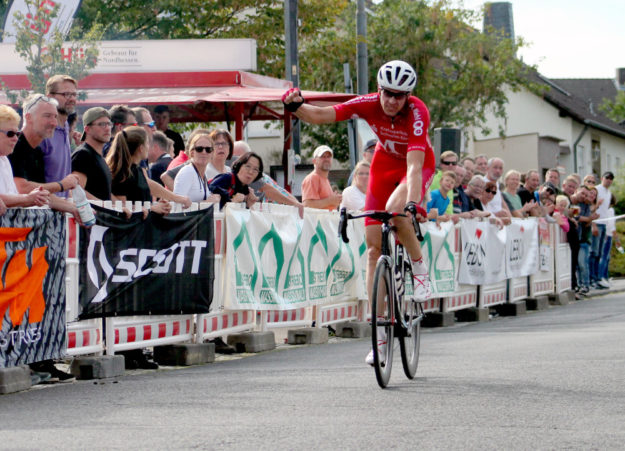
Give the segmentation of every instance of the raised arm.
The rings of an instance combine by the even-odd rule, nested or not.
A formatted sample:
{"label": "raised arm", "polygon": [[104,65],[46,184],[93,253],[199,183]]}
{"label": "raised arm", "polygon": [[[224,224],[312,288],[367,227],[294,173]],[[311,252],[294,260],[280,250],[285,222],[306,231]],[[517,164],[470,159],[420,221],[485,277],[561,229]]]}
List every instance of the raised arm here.
{"label": "raised arm", "polygon": [[299,89],[293,88],[286,92],[282,99],[286,109],[292,111],[295,115],[297,117],[306,122],[314,124],[321,124],[332,123],[336,121],[336,112],[332,106],[322,107],[314,106],[309,104],[303,103],[305,101]]}

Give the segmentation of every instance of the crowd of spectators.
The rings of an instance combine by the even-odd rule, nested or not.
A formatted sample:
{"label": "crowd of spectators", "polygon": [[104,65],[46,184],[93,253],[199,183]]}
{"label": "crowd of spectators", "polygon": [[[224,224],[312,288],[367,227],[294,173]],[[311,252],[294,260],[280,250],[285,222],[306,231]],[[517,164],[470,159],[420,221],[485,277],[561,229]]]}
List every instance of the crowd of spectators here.
{"label": "crowd of spectators", "polygon": [[[611,171],[605,172],[599,182],[594,174],[587,174],[582,178],[577,174],[571,174],[563,178],[559,169],[550,167],[541,178],[539,170],[529,170],[523,174],[513,168],[504,172],[505,164],[502,158],[479,155],[475,157],[467,156],[461,159],[454,151],[445,151],[440,154],[438,166],[424,201],[431,221],[452,221],[456,224],[460,219],[483,218],[501,226],[509,224],[513,218],[541,217],[551,223],[556,223],[566,235],[571,250],[572,282],[578,297],[588,294],[590,290],[610,288],[608,265],[613,244],[621,245],[615,232],[614,207],[616,200],[609,189],[615,176]],[[364,180],[368,175],[370,156],[364,152],[362,161],[357,164],[352,174],[353,182],[344,192],[341,206],[353,210],[363,210],[366,190]],[[329,209],[335,209],[329,186],[316,196],[325,198]],[[317,173],[320,155],[314,155],[315,169]],[[368,142],[366,148],[371,149],[374,143]]]}
{"label": "crowd of spectators", "polygon": [[[166,106],[158,106],[152,111],[142,107],[132,109],[124,105],[116,105],[108,109],[97,107],[87,110],[80,119],[75,112],[78,85],[71,77],[60,75],[49,78],[45,94],[33,94],[22,103],[22,118],[10,107],[0,105],[0,214],[12,207],[47,206],[79,216],[71,200],[71,190],[78,185],[85,189],[88,198],[94,200],[150,201],[153,214],[168,214],[173,201],[189,208],[191,202],[219,202],[220,208],[227,202],[244,202],[248,207],[257,202],[272,202],[295,206],[303,218],[304,206],[332,210],[342,207],[357,211],[364,208],[371,160],[378,145],[376,139],[368,141],[343,193],[331,185],[329,177],[334,155],[330,147],[321,144],[312,154],[314,169],[302,182],[302,202],[281,187],[264,172],[263,159],[244,141],[234,141],[228,130],[199,128],[190,133],[185,145],[181,135],[169,128],[170,112]],[[572,252],[573,282],[577,292],[584,296],[590,289],[609,288],[608,264],[614,235],[614,198],[609,189],[614,177],[613,172],[605,172],[599,182],[594,175],[568,175],[561,184],[560,170],[550,169],[542,176],[536,169],[521,173],[513,168],[504,173],[505,162],[500,158],[481,155],[461,158],[454,151],[444,151],[441,155],[425,202],[430,220],[440,222],[483,217],[501,226],[511,222],[511,218],[542,217],[559,225],[567,236]],[[66,377],[47,364],[38,371],[46,371],[61,379]],[[140,356],[133,355],[134,365],[141,367],[143,362]],[[81,121],[84,131],[82,135],[75,130]]]}

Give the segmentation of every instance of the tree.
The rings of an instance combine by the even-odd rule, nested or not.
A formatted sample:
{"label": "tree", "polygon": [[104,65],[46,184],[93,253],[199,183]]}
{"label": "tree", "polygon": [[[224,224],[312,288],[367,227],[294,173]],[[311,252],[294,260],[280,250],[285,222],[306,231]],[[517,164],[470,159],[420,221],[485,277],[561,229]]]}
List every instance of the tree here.
{"label": "tree", "polygon": [[432,2],[418,1],[386,0],[375,7],[375,13],[370,21],[370,42],[376,44],[369,47],[372,87],[375,80],[375,70],[385,61],[392,59],[402,59],[413,65],[418,75],[417,95],[427,103],[430,110],[432,128],[448,126],[480,127],[485,133],[489,132],[484,125],[486,113],[490,110],[498,117],[505,118],[506,89],[517,91],[522,88],[535,89],[526,75],[532,68],[525,65],[516,56],[516,51],[525,44],[522,39],[513,40],[502,38],[500,34],[491,29],[489,33],[479,32],[466,24],[479,22],[482,13],[451,7],[450,0],[440,0]]}
{"label": "tree", "polygon": [[[270,0],[155,0],[147,5],[145,0],[83,0],[73,26],[75,30],[88,29],[96,24],[101,24],[104,30],[103,38],[110,40],[133,39],[251,38],[256,39],[258,47],[258,70],[261,74],[282,78],[284,74],[284,42],[283,3]],[[302,24],[299,31],[301,43],[314,38],[322,29],[333,27],[335,20],[347,4],[349,0],[300,0],[299,15]],[[199,58],[209,58],[211,55],[198,55]]]}
{"label": "tree", "polygon": [[614,99],[605,99],[604,103],[598,108],[606,114],[609,118],[618,123],[625,121],[625,91],[619,91]]}
{"label": "tree", "polygon": [[[47,24],[58,15],[59,4],[50,10],[46,3],[37,0],[25,0],[28,11],[28,17],[21,12],[17,12],[13,19],[16,26],[16,36],[15,50],[27,63],[28,76],[33,92],[45,92],[46,81],[49,76],[55,74],[66,74],[78,80],[84,78],[97,63],[98,52],[97,43],[101,38],[101,27],[96,25],[86,32],[82,33],[79,39],[76,32],[70,32],[68,36],[69,41],[67,44],[61,31],[56,30],[48,37],[47,32]],[[24,98],[28,93],[11,91],[2,83],[7,96],[12,103],[16,103],[20,97]]]}
{"label": "tree", "polygon": [[[522,39],[503,39],[495,33],[481,33],[467,24],[480,22],[481,14],[454,7],[452,0],[386,0],[368,5],[373,12],[368,18],[368,43],[371,91],[376,89],[375,79],[377,69],[382,63],[391,59],[402,59],[414,65],[419,77],[416,93],[429,105],[432,128],[446,126],[478,127],[487,133],[485,126],[486,113],[492,110],[497,117],[505,118],[506,92],[525,88],[533,91],[538,88],[531,84],[526,74],[535,68],[524,65],[516,56],[516,51],[525,44]],[[283,3],[270,0],[154,0],[147,8],[144,0],[83,0],[75,26],[79,30],[101,22],[107,39],[182,38],[255,38],[258,44],[258,73],[282,78],[284,73],[284,42]],[[303,89],[343,91],[343,64],[347,62],[356,67],[356,48],[355,3],[347,0],[300,0],[298,11],[301,22],[299,34],[300,85]],[[303,128],[304,143],[311,149],[320,143],[331,145],[338,160],[347,160],[347,145],[344,124],[331,126]]]}

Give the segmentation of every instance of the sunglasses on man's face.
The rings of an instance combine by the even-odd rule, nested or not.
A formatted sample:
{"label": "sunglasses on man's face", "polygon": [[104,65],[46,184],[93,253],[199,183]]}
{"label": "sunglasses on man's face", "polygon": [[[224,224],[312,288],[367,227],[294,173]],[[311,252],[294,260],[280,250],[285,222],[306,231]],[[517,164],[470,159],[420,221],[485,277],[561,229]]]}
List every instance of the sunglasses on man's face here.
{"label": "sunglasses on man's face", "polygon": [[443,165],[456,166],[457,164],[457,162],[453,161],[441,161],[442,166]]}
{"label": "sunglasses on man's face", "polygon": [[386,89],[382,89],[382,91],[387,97],[394,98],[402,98],[408,96],[409,93],[405,92],[398,92],[390,91]]}
{"label": "sunglasses on man's face", "polygon": [[214,149],[210,146],[196,146],[192,149],[195,151],[200,153],[202,152],[211,153],[213,150]]}

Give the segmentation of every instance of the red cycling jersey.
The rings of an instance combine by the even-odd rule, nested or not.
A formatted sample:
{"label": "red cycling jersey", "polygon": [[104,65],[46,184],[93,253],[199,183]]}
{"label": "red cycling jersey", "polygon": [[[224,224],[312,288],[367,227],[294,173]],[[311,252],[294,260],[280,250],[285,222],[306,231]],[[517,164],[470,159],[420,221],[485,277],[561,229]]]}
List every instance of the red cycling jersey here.
{"label": "red cycling jersey", "polygon": [[[387,200],[398,185],[406,182],[406,156],[409,151],[420,151],[425,153],[422,171],[422,200],[435,172],[435,158],[429,138],[428,131],[430,121],[429,112],[424,102],[415,96],[410,96],[407,100],[407,105],[396,117],[391,117],[385,114],[381,106],[378,92],[360,96],[342,104],[334,106],[337,122],[353,118],[360,118],[366,121],[377,136],[378,140],[371,166],[365,206],[365,210],[385,210]],[[376,222],[366,217],[366,224],[372,224]]]}

